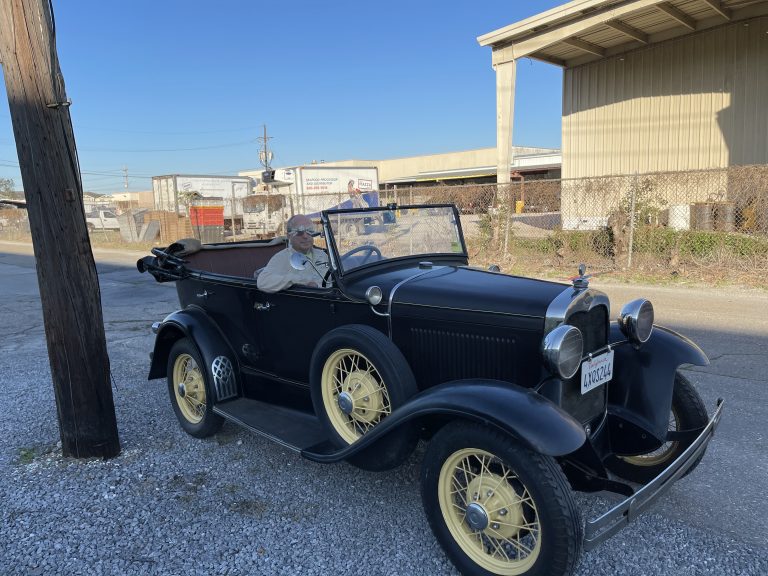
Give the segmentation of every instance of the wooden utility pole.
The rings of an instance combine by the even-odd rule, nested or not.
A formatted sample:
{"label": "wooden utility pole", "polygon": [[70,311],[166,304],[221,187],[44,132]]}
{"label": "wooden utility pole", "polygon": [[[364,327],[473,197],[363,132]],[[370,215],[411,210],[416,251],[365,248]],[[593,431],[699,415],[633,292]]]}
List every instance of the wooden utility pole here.
{"label": "wooden utility pole", "polygon": [[76,457],[114,457],[120,452],[110,377],[110,370],[104,330],[99,284],[86,226],[78,161],[66,94],[56,52],[52,9],[47,0],[0,0],[0,53],[30,222],[51,372],[55,394],[63,454]]}

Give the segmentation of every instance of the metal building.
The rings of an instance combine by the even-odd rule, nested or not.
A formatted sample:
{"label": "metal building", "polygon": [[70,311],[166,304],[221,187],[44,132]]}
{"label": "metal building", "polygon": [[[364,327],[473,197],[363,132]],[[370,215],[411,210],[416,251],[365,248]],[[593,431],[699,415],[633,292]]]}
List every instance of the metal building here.
{"label": "metal building", "polygon": [[492,47],[492,61],[497,77],[497,145],[498,183],[507,181],[508,175],[501,167],[510,165],[516,61],[526,56],[563,67],[562,177],[569,178],[675,170],[690,170],[768,163],[768,0],[576,0],[479,37],[479,44]]}

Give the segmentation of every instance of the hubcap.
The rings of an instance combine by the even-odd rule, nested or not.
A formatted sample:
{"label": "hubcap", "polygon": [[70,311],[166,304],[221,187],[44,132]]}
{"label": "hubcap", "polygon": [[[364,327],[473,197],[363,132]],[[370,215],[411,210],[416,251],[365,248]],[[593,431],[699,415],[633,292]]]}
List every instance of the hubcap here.
{"label": "hubcap", "polygon": [[338,398],[338,403],[339,407],[343,413],[347,415],[351,414],[354,408],[354,401],[351,395],[347,392],[342,392]]}
{"label": "hubcap", "polygon": [[466,518],[468,524],[473,531],[481,531],[486,529],[488,525],[488,515],[484,507],[477,503],[472,503],[467,507]]}

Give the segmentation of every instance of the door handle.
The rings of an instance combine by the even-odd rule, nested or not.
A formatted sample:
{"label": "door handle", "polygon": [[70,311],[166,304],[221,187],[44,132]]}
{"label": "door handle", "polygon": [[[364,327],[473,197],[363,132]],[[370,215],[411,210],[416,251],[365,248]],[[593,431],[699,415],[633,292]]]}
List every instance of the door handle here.
{"label": "door handle", "polygon": [[266,312],[270,310],[270,309],[274,307],[274,305],[270,303],[269,302],[265,303],[256,302],[254,305],[254,309],[258,311],[262,311]]}
{"label": "door handle", "polygon": [[196,296],[199,298],[207,299],[210,296],[214,295],[214,291],[209,291],[205,290],[201,293],[197,293]]}

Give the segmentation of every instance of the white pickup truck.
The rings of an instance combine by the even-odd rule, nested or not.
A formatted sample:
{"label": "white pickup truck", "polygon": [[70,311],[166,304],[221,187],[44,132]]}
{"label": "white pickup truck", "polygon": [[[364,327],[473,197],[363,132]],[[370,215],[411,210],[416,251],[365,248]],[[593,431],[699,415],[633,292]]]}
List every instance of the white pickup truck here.
{"label": "white pickup truck", "polygon": [[120,227],[117,217],[114,213],[108,210],[102,210],[96,209],[86,214],[86,222],[88,231],[113,229],[117,231]]}

